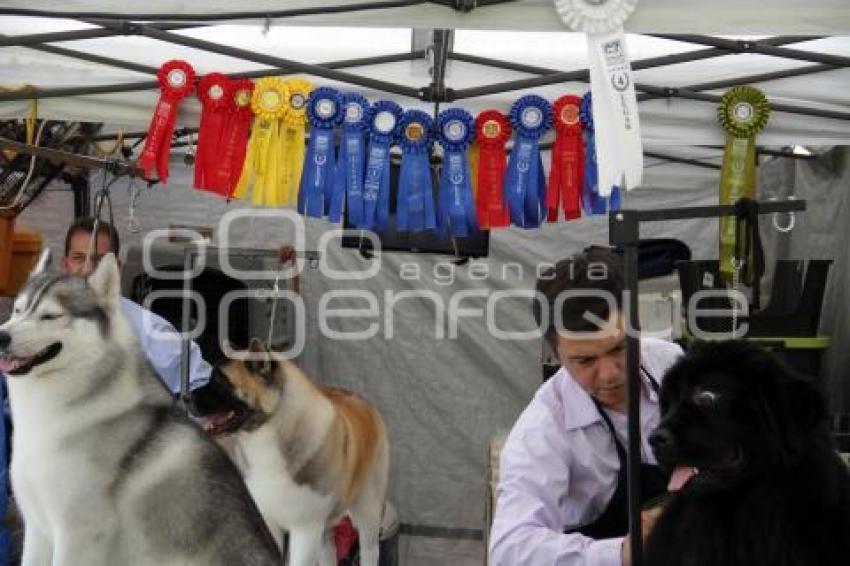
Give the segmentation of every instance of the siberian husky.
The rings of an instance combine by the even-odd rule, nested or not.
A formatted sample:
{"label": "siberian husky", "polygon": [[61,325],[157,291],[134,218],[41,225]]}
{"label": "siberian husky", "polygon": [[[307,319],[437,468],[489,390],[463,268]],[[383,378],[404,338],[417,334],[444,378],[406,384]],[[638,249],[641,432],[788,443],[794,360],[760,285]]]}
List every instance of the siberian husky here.
{"label": "siberian husky", "polygon": [[187,566],[278,566],[283,560],[236,468],[223,451],[180,411],[145,361],[119,308],[119,272],[113,255],[105,256],[89,279],[46,274],[46,253],[16,300],[12,317],[0,327],[0,369],[7,374],[14,429],[11,473],[13,489],[26,525],[22,566],[148,566],[152,565]]}
{"label": "siberian husky", "polygon": [[228,360],[213,373],[211,395],[194,400],[196,412],[206,416],[207,430],[224,443],[229,441],[233,457],[244,473],[246,483],[280,546],[284,532],[289,532],[289,565],[294,566],[335,565],[336,559],[330,529],[337,519],[347,513],[359,532],[362,566],[377,566],[380,527],[387,483],[389,459],[387,434],[383,420],[377,410],[361,397],[338,389],[318,387],[294,364],[267,351],[259,341],[254,340],[244,361]]}

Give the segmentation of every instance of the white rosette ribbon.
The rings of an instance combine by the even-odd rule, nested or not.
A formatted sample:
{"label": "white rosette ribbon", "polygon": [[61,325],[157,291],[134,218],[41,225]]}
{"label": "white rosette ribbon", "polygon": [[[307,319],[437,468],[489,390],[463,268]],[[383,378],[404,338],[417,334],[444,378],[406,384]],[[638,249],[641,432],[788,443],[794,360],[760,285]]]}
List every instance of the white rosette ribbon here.
{"label": "white rosette ribbon", "polygon": [[615,184],[630,190],[642,183],[643,156],[637,103],[632,72],[627,52],[623,25],[637,6],[637,0],[554,0],[555,7],[565,24],[571,29],[585,33],[587,38],[598,170],[599,192],[601,196],[609,196]]}

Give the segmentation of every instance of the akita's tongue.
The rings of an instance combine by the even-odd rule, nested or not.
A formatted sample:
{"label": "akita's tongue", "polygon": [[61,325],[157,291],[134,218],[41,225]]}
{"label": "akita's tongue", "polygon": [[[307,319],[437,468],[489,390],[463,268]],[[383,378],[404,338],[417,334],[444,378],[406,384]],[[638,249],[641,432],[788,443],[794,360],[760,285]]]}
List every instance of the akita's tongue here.
{"label": "akita's tongue", "polygon": [[218,413],[210,416],[205,419],[203,427],[206,432],[213,432],[229,421],[233,417],[234,413],[232,410],[228,412]]}
{"label": "akita's tongue", "polygon": [[7,373],[12,372],[18,368],[23,366],[30,361],[29,359],[17,358],[2,356],[0,356],[0,371]]}
{"label": "akita's tongue", "polygon": [[667,488],[671,492],[681,490],[693,476],[697,474],[698,470],[693,467],[677,466],[672,473]]}

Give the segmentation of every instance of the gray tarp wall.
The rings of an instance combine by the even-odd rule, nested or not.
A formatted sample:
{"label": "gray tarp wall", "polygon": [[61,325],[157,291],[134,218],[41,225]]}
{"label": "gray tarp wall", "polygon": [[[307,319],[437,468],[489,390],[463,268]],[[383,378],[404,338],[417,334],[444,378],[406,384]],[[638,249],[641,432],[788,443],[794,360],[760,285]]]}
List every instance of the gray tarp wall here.
{"label": "gray tarp wall", "polygon": [[[492,234],[490,257],[476,262],[475,280],[468,266],[456,268],[451,285],[447,259],[408,254],[383,254],[380,272],[372,278],[361,282],[338,282],[323,278],[317,270],[306,268],[303,287],[307,305],[306,346],[300,362],[321,381],[360,391],[379,405],[389,424],[392,446],[391,496],[404,523],[466,529],[483,529],[487,444],[493,432],[509,427],[540,382],[540,343],[535,340],[520,341],[498,340],[487,331],[482,315],[460,317],[458,339],[435,338],[435,307],[432,299],[402,299],[393,310],[392,339],[385,338],[387,306],[384,291],[430,291],[447,305],[456,292],[476,290],[491,298],[495,292],[532,288],[537,265],[559,259],[592,243],[607,243],[607,218],[600,217],[546,226],[541,230],[505,229]],[[836,339],[826,368],[836,406],[850,406],[850,391],[842,369],[850,363],[847,301],[850,200],[848,192],[850,150],[836,149],[814,161],[773,160],[760,167],[762,197],[792,193],[809,200],[809,211],[797,219],[797,228],[774,247],[796,257],[833,257],[836,261],[827,293],[822,329]],[[188,189],[191,171],[175,160],[170,185],[144,191],[137,204],[144,231],[176,224],[214,225],[222,213],[242,205]],[[717,172],[693,167],[665,165],[647,169],[645,183],[662,189],[641,189],[627,195],[627,206],[651,209],[716,203]],[[379,317],[329,321],[332,328],[341,331],[365,330],[370,323],[379,322],[379,333],[373,338],[355,343],[329,339],[321,336],[316,315],[322,294],[339,289],[368,290],[377,297]],[[401,539],[401,564],[413,566],[438,564],[475,565],[483,564],[483,542],[404,535]],[[63,228],[71,219],[72,197],[64,185],[55,185],[19,218],[20,226],[40,230],[56,254],[61,255]],[[716,257],[716,222],[703,220],[648,225],[642,235],[678,237],[690,245],[696,258]],[[498,300],[494,321],[503,330],[520,331],[532,328],[527,297]],[[284,229],[259,222],[239,228],[232,244],[270,248],[288,240]],[[140,239],[124,230],[129,194],[122,179],[112,191],[117,223],[125,248]],[[326,249],[330,266],[347,270],[363,270],[366,262],[355,253],[332,245]],[[324,221],[308,221],[308,249],[314,249],[320,235],[332,227]],[[461,305],[465,309],[485,308],[486,298],[466,298]],[[364,300],[335,301],[332,307],[366,308]],[[511,262],[523,266],[522,278],[513,267],[504,275],[501,269]],[[0,319],[4,318],[9,301],[0,301]],[[768,222],[764,223],[765,236],[776,239]],[[413,265],[420,267],[416,278]]]}

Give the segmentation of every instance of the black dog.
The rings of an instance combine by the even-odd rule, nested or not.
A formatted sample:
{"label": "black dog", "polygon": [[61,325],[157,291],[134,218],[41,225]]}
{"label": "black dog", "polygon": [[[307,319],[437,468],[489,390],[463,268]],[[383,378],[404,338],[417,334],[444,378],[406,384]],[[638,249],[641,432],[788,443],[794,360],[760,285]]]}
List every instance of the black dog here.
{"label": "black dog", "polygon": [[649,537],[645,548],[646,566],[834,566],[850,564],[850,473],[835,450],[829,428],[825,399],[811,381],[799,375],[769,353],[739,341],[703,345],[674,365],[665,377],[661,395],[662,420],[650,440],[659,463],[673,473],[669,488],[674,492]]}

